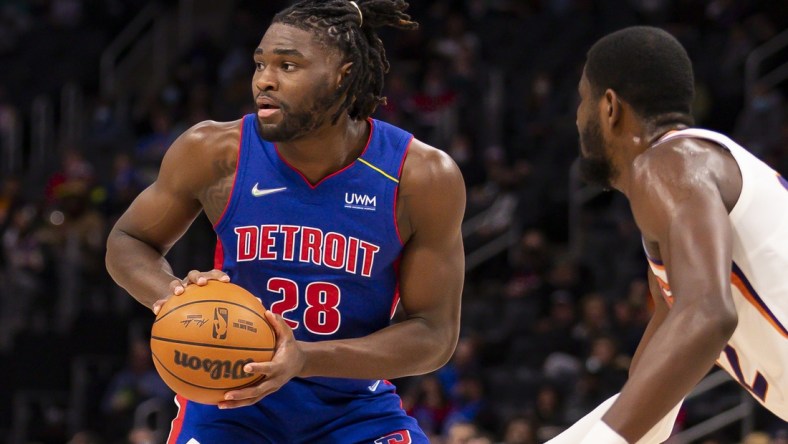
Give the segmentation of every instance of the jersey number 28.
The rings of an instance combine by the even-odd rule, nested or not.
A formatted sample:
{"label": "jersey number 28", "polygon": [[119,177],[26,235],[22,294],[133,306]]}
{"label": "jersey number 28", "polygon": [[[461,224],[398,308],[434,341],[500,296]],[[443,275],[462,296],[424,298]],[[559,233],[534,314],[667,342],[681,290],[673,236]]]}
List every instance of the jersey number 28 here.
{"label": "jersey number 28", "polygon": [[[307,305],[303,313],[303,326],[311,333],[321,335],[331,335],[338,331],[341,321],[341,315],[338,309],[341,299],[341,292],[338,286],[327,282],[311,282],[304,290],[304,300]],[[300,302],[300,290],[297,283],[289,279],[276,277],[269,279],[267,286],[268,291],[280,294],[282,298],[268,308],[274,313],[282,316],[286,323],[293,329],[299,328],[301,321],[288,318],[287,314],[297,309]]]}

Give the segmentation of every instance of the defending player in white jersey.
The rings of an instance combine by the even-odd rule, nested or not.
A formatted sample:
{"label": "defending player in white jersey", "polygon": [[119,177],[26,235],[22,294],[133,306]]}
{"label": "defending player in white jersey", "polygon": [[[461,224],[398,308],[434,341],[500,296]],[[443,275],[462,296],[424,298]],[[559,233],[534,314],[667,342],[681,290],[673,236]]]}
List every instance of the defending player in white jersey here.
{"label": "defending player in white jersey", "polygon": [[597,444],[660,443],[668,438],[681,401],[716,362],[773,413],[788,421],[788,247],[788,181],[727,137],[713,132],[690,128],[694,83],[691,63],[682,45],[665,31],[649,27],[632,27],[605,36],[590,49],[579,87],[581,102],[576,113],[581,142],[581,170],[587,181],[616,189],[627,195],[650,262],[649,279],[656,310],[633,359],[629,380],[619,393],[549,443]]}

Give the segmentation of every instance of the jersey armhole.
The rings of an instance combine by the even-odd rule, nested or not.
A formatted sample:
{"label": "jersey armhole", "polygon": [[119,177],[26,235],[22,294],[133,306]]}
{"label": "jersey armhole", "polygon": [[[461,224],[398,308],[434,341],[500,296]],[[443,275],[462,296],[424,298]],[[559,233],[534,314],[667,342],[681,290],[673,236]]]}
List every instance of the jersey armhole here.
{"label": "jersey armhole", "polygon": [[239,181],[239,173],[241,170],[241,166],[243,158],[242,155],[245,154],[243,148],[244,136],[244,132],[246,117],[241,120],[239,141],[237,151],[237,159],[233,182],[224,210],[219,218],[213,226],[214,231],[218,233],[224,224],[225,220],[228,220],[234,211],[235,203],[237,199],[235,195],[235,188]]}
{"label": "jersey armhole", "polygon": [[395,186],[393,202],[393,223],[395,230],[396,239],[402,247],[404,244],[400,232],[398,221],[398,201],[399,189],[401,185],[402,175],[405,162],[414,139],[413,135],[410,136],[403,152],[398,171],[397,178],[400,181]]}

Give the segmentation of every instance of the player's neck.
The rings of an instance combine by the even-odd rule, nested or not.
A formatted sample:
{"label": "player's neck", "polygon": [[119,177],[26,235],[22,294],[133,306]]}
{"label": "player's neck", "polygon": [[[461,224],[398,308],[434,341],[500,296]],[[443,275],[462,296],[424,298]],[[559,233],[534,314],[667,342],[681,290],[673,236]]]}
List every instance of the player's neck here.
{"label": "player's neck", "polygon": [[651,145],[653,141],[653,135],[649,128],[642,126],[633,125],[621,136],[616,147],[611,151],[616,154],[613,160],[613,165],[618,174],[612,182],[611,186],[629,197],[629,193],[633,166],[635,159],[648,149]]}
{"label": "player's neck", "polygon": [[619,173],[611,185],[616,189],[629,196],[630,184],[632,176],[632,168],[636,158],[649,149],[667,134],[677,130],[686,129],[686,125],[673,123],[662,125],[643,125],[633,132],[623,141],[622,146],[614,151],[620,154],[619,158],[614,160],[614,165]]}
{"label": "player's neck", "polygon": [[648,142],[648,148],[649,148],[657,143],[664,137],[670,133],[688,128],[687,125],[679,123],[666,123],[668,124],[646,126],[645,131]]}
{"label": "player's neck", "polygon": [[342,116],[335,125],[327,124],[309,134],[294,141],[277,143],[277,147],[280,153],[290,164],[301,172],[312,183],[316,183],[325,177],[347,166],[360,156],[366,146],[369,136],[370,126],[366,120],[355,121],[346,116]]}

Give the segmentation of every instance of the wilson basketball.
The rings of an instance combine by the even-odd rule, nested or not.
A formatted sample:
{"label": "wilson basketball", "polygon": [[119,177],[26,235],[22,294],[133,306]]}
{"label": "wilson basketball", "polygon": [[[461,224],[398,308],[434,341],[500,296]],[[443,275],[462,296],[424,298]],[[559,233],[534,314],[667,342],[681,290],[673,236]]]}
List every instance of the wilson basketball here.
{"label": "wilson basketball", "polygon": [[177,393],[192,401],[207,404],[216,404],[223,399],[226,391],[241,388],[257,382],[260,376],[244,372],[243,368],[246,363],[271,361],[275,344],[275,335],[263,315],[265,310],[260,300],[244,289],[234,284],[210,280],[206,286],[189,285],[181,295],[171,297],[161,308],[151,330],[151,348],[154,365],[166,384]]}

